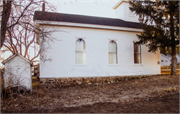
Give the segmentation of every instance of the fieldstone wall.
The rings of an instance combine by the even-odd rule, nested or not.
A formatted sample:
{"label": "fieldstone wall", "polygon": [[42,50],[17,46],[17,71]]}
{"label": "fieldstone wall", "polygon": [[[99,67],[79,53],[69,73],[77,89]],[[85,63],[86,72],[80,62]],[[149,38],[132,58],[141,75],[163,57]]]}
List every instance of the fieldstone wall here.
{"label": "fieldstone wall", "polygon": [[102,77],[76,77],[60,78],[40,78],[40,84],[41,82],[40,86],[43,87],[51,88],[52,87],[59,87],[57,88],[61,87],[80,86],[99,85],[106,84],[117,83],[121,81],[126,81],[134,79],[139,79],[152,76],[163,76],[160,74],[156,74],[158,75],[142,75],[126,76],[118,76]]}

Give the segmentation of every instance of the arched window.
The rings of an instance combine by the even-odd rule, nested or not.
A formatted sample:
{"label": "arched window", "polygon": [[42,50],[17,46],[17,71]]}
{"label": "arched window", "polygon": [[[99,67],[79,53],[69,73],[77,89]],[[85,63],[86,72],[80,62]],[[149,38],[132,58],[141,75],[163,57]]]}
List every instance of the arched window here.
{"label": "arched window", "polygon": [[141,59],[141,45],[139,45],[135,43],[134,44],[134,63],[137,64],[141,64],[142,60]]}
{"label": "arched window", "polygon": [[85,41],[84,40],[80,38],[80,40],[79,38],[76,42],[75,55],[75,63],[78,64],[85,64],[86,62],[86,56],[85,45]]}
{"label": "arched window", "polygon": [[117,45],[115,41],[111,40],[109,43],[109,64],[117,64],[118,63],[117,58]]}

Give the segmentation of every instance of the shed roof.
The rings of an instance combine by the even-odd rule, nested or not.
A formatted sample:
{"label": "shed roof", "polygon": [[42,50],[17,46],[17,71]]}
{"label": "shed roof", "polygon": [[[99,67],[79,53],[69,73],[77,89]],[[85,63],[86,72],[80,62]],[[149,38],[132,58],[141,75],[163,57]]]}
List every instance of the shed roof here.
{"label": "shed roof", "polygon": [[47,12],[39,11],[35,11],[33,20],[47,21],[51,21],[66,22],[76,23],[87,24],[104,25],[108,26],[123,27],[133,28],[142,29],[142,27],[140,23],[132,22],[125,21],[120,19],[107,18],[101,17],[89,16],[81,15],[69,14],[59,13]]}
{"label": "shed roof", "polygon": [[12,59],[17,56],[21,57],[23,59],[31,64],[32,64],[32,62],[21,55],[17,53],[16,53],[12,55],[6,59],[2,62],[4,64]]}

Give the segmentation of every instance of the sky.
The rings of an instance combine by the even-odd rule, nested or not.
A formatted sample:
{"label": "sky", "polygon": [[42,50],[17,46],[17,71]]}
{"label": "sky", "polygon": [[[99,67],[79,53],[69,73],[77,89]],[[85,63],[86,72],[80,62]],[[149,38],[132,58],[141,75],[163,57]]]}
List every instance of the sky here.
{"label": "sky", "polygon": [[51,0],[50,2],[54,5],[56,6],[57,10],[56,12],[59,13],[77,14],[83,15],[96,16],[105,17],[114,18],[115,16],[115,9],[114,11],[113,6],[120,0]]}
{"label": "sky", "polygon": [[[47,2],[49,2],[56,7],[56,11],[54,12],[60,13],[75,14],[82,15],[95,16],[102,17],[115,18],[115,9],[114,11],[113,6],[119,1],[121,0],[51,0]],[[12,54],[10,52],[6,52],[4,56],[5,57],[4,60]],[[0,64],[0,68],[2,66],[1,62]]]}

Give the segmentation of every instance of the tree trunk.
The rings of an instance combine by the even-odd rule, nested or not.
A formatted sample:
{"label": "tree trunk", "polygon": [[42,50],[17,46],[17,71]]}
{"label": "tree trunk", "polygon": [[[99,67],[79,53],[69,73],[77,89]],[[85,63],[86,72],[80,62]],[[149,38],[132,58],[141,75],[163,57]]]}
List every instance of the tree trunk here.
{"label": "tree trunk", "polygon": [[8,22],[11,10],[11,1],[6,1],[8,2],[3,1],[3,9],[2,14],[1,29],[1,37],[0,48],[1,48],[4,42],[5,38],[6,31],[7,23]]}
{"label": "tree trunk", "polygon": [[171,71],[171,75],[173,75],[177,74],[176,69],[177,61],[176,54],[175,52],[172,56],[172,60]]}
{"label": "tree trunk", "polygon": [[169,1],[169,6],[170,20],[170,28],[171,42],[171,50],[172,48],[171,52],[172,50],[171,54],[172,58],[171,69],[171,75],[176,75],[177,74],[176,69],[177,62],[176,53],[176,43],[174,33],[175,32],[174,29],[174,22],[173,18],[174,14],[173,16],[174,8],[173,1]]}

